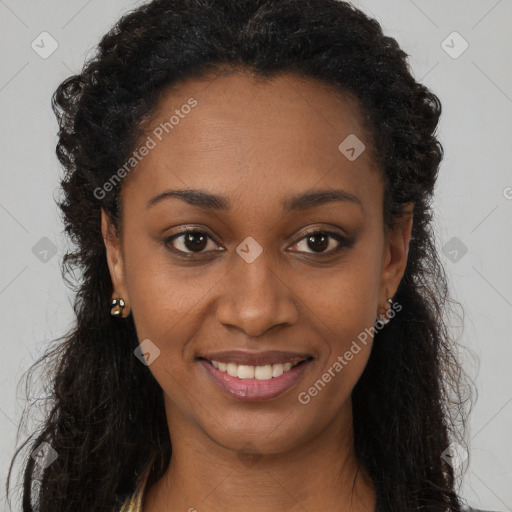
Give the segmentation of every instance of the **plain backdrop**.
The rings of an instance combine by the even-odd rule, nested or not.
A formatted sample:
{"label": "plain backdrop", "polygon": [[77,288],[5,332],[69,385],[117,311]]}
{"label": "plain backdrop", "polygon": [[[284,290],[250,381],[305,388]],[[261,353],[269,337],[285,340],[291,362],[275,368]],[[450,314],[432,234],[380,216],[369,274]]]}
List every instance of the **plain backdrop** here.
{"label": "plain backdrop", "polygon": [[[509,328],[512,315],[512,171],[512,69],[510,58],[512,47],[512,0],[364,0],[353,3],[380,22],[386,34],[396,38],[408,55],[413,75],[439,95],[444,109],[438,134],[445,150],[434,204],[439,249],[449,277],[452,295],[464,308],[464,329],[454,320],[453,326],[462,344],[478,357],[465,357],[467,370],[474,379],[479,394],[469,424],[470,455],[462,486],[462,494],[473,506],[505,512],[512,509],[512,346]],[[57,124],[50,107],[50,96],[63,79],[78,71],[99,40],[122,13],[138,5],[127,0],[43,0],[0,0],[0,29],[1,51],[0,82],[1,176],[0,199],[0,310],[2,331],[0,365],[0,482],[0,510],[9,510],[3,499],[8,465],[15,449],[17,428],[24,405],[22,388],[17,387],[22,375],[45,348],[48,342],[64,334],[73,323],[72,296],[61,278],[60,263],[66,245],[55,201],[60,169],[55,154]],[[26,439],[22,430],[18,443]]]}

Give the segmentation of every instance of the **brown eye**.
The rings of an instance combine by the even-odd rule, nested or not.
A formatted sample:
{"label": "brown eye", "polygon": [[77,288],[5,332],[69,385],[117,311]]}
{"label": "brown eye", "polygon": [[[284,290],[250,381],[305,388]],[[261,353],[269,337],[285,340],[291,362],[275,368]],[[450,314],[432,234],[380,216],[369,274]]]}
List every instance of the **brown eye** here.
{"label": "brown eye", "polygon": [[[308,234],[296,243],[295,243],[293,247],[299,247],[301,243],[305,243],[307,248],[311,249],[311,251],[297,250],[300,252],[310,252],[319,254],[335,252],[343,247],[343,246],[348,245],[344,237],[339,234],[334,232],[317,231]],[[332,238],[336,242],[331,243]]]}
{"label": "brown eye", "polygon": [[205,232],[194,230],[188,230],[175,235],[165,240],[165,245],[174,251],[186,253],[193,253],[210,252],[208,251],[204,251],[208,244],[209,237]]}

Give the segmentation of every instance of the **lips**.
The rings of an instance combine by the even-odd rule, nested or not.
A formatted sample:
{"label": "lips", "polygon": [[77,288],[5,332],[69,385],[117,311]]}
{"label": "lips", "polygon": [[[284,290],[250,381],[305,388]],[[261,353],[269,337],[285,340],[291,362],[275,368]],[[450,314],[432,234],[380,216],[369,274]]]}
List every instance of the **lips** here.
{"label": "lips", "polygon": [[[302,376],[312,363],[312,359],[307,359],[285,372],[275,378],[269,378],[262,380],[255,378],[244,379],[230,375],[216,368],[208,361],[200,358],[199,362],[208,377],[216,386],[220,390],[228,396],[239,401],[263,401],[275,399],[288,392],[297,385]],[[282,366],[278,362],[277,366]]]}
{"label": "lips", "polygon": [[214,361],[226,363],[233,363],[238,365],[259,366],[291,363],[293,366],[303,361],[313,358],[312,354],[304,353],[277,351],[250,352],[239,350],[231,350],[229,351],[213,352],[205,354],[197,358],[209,361]]}
{"label": "lips", "polygon": [[222,391],[232,398],[244,401],[262,401],[274,399],[284,394],[296,385],[315,358],[311,354],[298,352],[280,351],[270,351],[250,352],[242,350],[229,350],[231,351],[209,352],[196,358],[212,382]]}

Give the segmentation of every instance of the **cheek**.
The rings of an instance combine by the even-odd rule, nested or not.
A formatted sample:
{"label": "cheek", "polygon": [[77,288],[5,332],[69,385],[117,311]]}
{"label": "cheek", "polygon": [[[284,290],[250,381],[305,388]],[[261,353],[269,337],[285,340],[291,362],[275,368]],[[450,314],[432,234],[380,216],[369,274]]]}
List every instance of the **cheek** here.
{"label": "cheek", "polygon": [[326,283],[322,290],[310,295],[310,308],[327,329],[329,340],[329,358],[319,368],[315,386],[317,390],[328,388],[323,398],[335,407],[346,400],[364,370],[371,351],[374,325],[377,318],[380,276],[380,261],[375,257],[376,251],[362,250],[346,261],[335,278]]}
{"label": "cheek", "polygon": [[[181,339],[175,332],[181,332],[201,310],[201,303],[206,301],[206,297],[221,277],[218,272],[202,272],[199,267],[186,267],[173,264],[162,246],[155,249],[155,241],[149,241],[145,243],[131,243],[127,236],[126,245],[126,283],[138,335],[141,340],[147,338],[158,340],[163,343],[170,339]],[[133,239],[144,240],[142,233],[140,237],[130,237]]]}
{"label": "cheek", "polygon": [[373,326],[377,317],[379,294],[380,270],[380,262],[369,253],[361,250],[354,254],[339,266],[339,269],[317,281],[318,285],[313,288],[303,289],[301,293],[305,302],[313,315],[326,326],[331,333],[336,335],[333,344],[333,348],[343,349],[349,339],[355,337],[367,327]]}
{"label": "cheek", "polygon": [[315,397],[316,404],[313,408],[324,411],[327,416],[335,414],[349,398],[352,391],[364,370],[370,356],[372,345],[372,329],[375,319],[373,304],[373,286],[361,287],[356,288],[358,293],[354,293],[347,298],[346,294],[336,297],[338,307],[331,310],[325,309],[322,320],[328,328],[329,342],[325,347],[328,351],[326,359],[322,360],[312,378],[307,383],[308,388],[302,388],[298,390],[306,395],[299,395],[299,403],[306,403],[305,400],[311,400]]}

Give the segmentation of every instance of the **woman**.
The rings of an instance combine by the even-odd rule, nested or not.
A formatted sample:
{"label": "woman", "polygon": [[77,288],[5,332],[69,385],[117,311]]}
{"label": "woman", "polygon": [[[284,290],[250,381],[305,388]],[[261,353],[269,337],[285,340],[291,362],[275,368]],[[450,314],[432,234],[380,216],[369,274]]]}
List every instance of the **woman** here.
{"label": "woman", "polygon": [[394,39],[384,36],[379,24],[348,3],[334,0],[153,1],[124,16],[99,44],[98,52],[79,74],[62,82],[52,100],[60,127],[57,155],[64,168],[62,208],[66,230],[77,249],[65,257],[66,271],[78,270],[76,325],[63,342],[41,359],[53,369],[53,404],[42,430],[31,441],[24,474],[24,511],[281,511],[462,511],[450,449],[463,435],[456,427],[465,420],[463,384],[444,321],[447,282],[433,240],[430,205],[443,150],[434,133],[442,110],[438,98],[411,76],[405,55]]}

